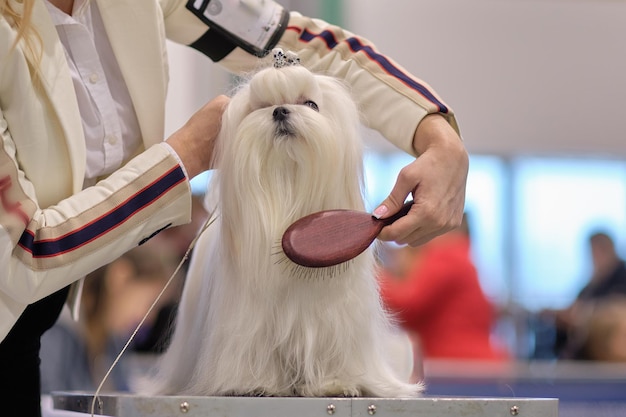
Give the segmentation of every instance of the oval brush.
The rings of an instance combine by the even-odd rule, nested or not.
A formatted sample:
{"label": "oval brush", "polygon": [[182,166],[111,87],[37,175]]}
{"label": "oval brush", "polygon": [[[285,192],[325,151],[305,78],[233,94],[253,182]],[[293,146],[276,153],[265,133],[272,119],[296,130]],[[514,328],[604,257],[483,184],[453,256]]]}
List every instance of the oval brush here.
{"label": "oval brush", "polygon": [[306,216],[296,221],[287,228],[282,238],[282,247],[285,254],[291,261],[302,266],[316,268],[333,266],[347,261],[357,256],[370,246],[384,226],[388,225],[407,214],[414,201],[407,201],[399,212],[388,218],[378,219],[368,213],[355,210],[340,209],[320,211]]}

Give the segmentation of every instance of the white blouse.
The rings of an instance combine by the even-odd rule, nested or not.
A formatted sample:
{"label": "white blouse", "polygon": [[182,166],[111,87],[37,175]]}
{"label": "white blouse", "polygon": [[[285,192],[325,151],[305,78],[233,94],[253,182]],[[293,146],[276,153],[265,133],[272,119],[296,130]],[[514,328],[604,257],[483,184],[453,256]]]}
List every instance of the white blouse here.
{"label": "white blouse", "polygon": [[65,50],[68,64],[70,69],[82,121],[86,144],[86,169],[84,187],[95,184],[100,177],[111,173],[117,169],[134,154],[142,142],[139,126],[130,96],[107,36],[96,2],[88,0],[75,0],[71,17],[46,0],[46,4]]}

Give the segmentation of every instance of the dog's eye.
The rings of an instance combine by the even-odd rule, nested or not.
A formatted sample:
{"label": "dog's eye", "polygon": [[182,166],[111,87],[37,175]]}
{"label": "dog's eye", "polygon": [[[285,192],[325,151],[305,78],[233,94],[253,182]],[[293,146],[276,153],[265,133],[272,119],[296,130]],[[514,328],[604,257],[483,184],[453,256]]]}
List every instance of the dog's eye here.
{"label": "dog's eye", "polygon": [[303,104],[309,107],[318,112],[319,112],[319,108],[317,104],[314,101],[310,100],[305,100]]}

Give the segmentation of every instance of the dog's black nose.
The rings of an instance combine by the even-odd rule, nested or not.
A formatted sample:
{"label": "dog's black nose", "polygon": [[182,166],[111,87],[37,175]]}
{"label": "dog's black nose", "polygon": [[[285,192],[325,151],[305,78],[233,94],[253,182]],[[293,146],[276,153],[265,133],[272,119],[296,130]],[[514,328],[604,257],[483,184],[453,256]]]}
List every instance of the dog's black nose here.
{"label": "dog's black nose", "polygon": [[276,121],[284,121],[287,117],[290,112],[287,108],[280,106],[276,108],[275,108],[273,112],[273,119]]}

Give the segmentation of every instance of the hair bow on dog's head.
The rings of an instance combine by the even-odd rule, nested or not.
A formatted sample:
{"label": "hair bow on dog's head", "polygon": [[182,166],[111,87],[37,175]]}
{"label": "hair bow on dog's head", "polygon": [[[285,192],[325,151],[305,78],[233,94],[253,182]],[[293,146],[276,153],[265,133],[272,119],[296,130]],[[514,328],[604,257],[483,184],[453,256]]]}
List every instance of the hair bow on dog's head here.
{"label": "hair bow on dog's head", "polygon": [[300,59],[296,53],[291,51],[284,52],[281,48],[275,48],[273,50],[274,64],[273,64],[275,68],[281,68],[287,66],[300,65]]}

